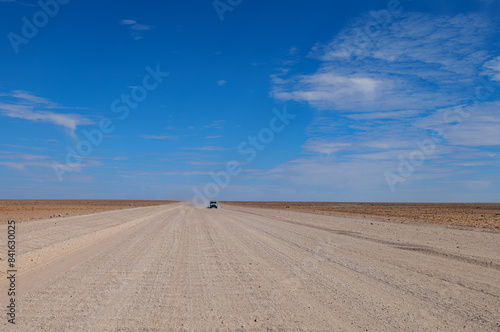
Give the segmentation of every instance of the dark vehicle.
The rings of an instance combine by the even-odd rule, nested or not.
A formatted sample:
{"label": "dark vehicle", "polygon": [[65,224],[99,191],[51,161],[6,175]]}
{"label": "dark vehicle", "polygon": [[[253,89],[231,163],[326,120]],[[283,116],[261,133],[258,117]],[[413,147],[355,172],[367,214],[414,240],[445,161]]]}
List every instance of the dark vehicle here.
{"label": "dark vehicle", "polygon": [[214,208],[218,209],[219,207],[219,206],[218,202],[214,201],[210,201],[209,208],[211,208],[209,209]]}

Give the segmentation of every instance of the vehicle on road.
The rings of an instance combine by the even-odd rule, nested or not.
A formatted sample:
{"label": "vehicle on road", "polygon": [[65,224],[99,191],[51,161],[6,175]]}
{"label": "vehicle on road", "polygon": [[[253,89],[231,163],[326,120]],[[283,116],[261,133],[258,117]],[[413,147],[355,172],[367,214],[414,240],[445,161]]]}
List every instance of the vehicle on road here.
{"label": "vehicle on road", "polygon": [[219,203],[216,201],[210,201],[209,207],[210,209],[214,208],[218,209],[219,207]]}

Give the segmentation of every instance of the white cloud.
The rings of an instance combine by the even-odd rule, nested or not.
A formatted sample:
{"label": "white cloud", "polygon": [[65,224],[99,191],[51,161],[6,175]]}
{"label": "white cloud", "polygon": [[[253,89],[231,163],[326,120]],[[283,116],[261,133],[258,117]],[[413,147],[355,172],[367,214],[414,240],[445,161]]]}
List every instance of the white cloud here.
{"label": "white cloud", "polygon": [[286,183],[290,183],[307,188],[314,188],[322,191],[326,188],[333,192],[342,193],[338,196],[347,198],[346,193],[362,189],[367,190],[372,190],[375,188],[384,188],[385,184],[381,174],[390,167],[390,162],[370,161],[365,161],[361,162],[352,160],[348,161],[326,161],[319,157],[310,157],[292,160],[273,169],[268,172],[268,178],[273,179],[282,180]]}
{"label": "white cloud", "polygon": [[223,120],[214,120],[213,122],[209,124],[204,126],[203,128],[212,128],[221,129],[223,128],[222,125],[225,121]]}
{"label": "white cloud", "polygon": [[47,148],[43,147],[37,147],[27,146],[19,145],[5,144],[1,144],[4,146],[10,147],[23,149],[27,149],[39,151],[42,150],[47,150]]}
{"label": "white cloud", "polygon": [[[3,166],[21,171],[23,171],[28,167],[43,167],[47,168],[51,167],[51,162],[46,159],[51,159],[51,157],[43,155],[23,154],[18,154],[18,153],[2,151],[0,157],[0,166]],[[7,161],[1,161],[3,160],[9,160]]]}
{"label": "white cloud", "polygon": [[208,172],[196,171],[174,171],[172,172],[165,172],[161,173],[161,175],[174,176],[194,176],[202,175],[206,175],[210,174]]}
{"label": "white cloud", "polygon": [[226,148],[218,146],[203,146],[205,147],[191,148],[185,148],[188,149],[192,150],[209,151],[222,151],[227,150]]}
{"label": "white cloud", "polygon": [[328,141],[323,139],[310,139],[302,146],[305,150],[329,155],[334,152],[344,149],[352,145],[349,143],[340,143],[332,141]]}
{"label": "white cloud", "polygon": [[9,117],[22,119],[30,121],[49,123],[67,128],[70,132],[70,134],[74,136],[74,132],[77,126],[94,124],[92,121],[78,114],[57,113],[52,111],[48,111],[45,109],[64,108],[59,105],[43,98],[35,96],[23,91],[15,91],[12,93],[6,95],[15,101],[7,102],[0,102],[0,115]]}
{"label": "white cloud", "polygon": [[489,61],[484,64],[485,74],[490,75],[491,75],[493,81],[500,81],[500,56]]}
{"label": "white cloud", "polygon": [[35,96],[25,91],[19,90],[15,90],[9,95],[11,96],[18,99],[23,100],[31,104],[38,104],[43,105],[47,108],[61,108],[61,106],[45,98]]}
{"label": "white cloud", "polygon": [[142,135],[141,137],[145,139],[149,139],[166,140],[175,139],[179,138],[177,136],[161,135]]}
{"label": "white cloud", "polygon": [[0,159],[13,159],[32,160],[43,160],[48,159],[51,157],[43,155],[23,154],[18,154],[10,153],[6,155],[0,155]]}
{"label": "white cloud", "polygon": [[290,76],[285,73],[273,77],[274,86],[273,94],[276,99],[306,102],[319,109],[347,112],[373,112],[407,110],[426,110],[454,105],[461,98],[466,98],[473,90],[475,82],[482,66],[490,57],[487,52],[487,37],[492,30],[493,25],[486,16],[475,14],[436,17],[424,14],[407,13],[388,27],[375,31],[370,38],[360,33],[373,18],[369,15],[365,15],[353,21],[351,25],[344,29],[328,44],[315,46],[310,56],[320,61],[320,68],[312,74]]}
{"label": "white cloud", "polygon": [[461,146],[500,146],[500,118],[499,116],[500,102],[490,102],[480,104],[477,109],[461,107],[443,108],[430,116],[417,120],[414,126],[432,130],[437,133],[443,133],[439,135],[445,139],[450,144]]}
{"label": "white cloud", "polygon": [[18,118],[33,121],[50,123],[68,128],[73,132],[78,125],[85,125],[92,124],[93,122],[79,115],[75,114],[63,114],[46,111],[34,111],[25,106],[4,104],[5,103],[0,103],[0,110],[2,115],[7,117]]}
{"label": "white cloud", "polygon": [[294,91],[286,91],[276,90],[274,96],[279,99],[301,101],[306,101],[320,108],[327,108],[331,105],[335,105],[342,106],[344,98],[356,99],[358,102],[367,103],[374,100],[375,94],[380,91],[384,83],[383,81],[361,76],[343,76],[330,71],[326,71],[307,76],[300,77],[300,88]]}
{"label": "white cloud", "polygon": [[218,80],[217,83],[218,86],[223,86],[227,84],[227,81],[225,80]]}
{"label": "white cloud", "polygon": [[137,23],[137,21],[135,20],[128,19],[124,19],[119,22],[123,25],[132,25]]}
{"label": "white cloud", "polygon": [[403,111],[398,111],[376,112],[366,113],[348,114],[345,116],[351,119],[358,120],[386,120],[391,119],[395,120],[416,117],[422,114],[422,111],[416,110],[401,110]]}
{"label": "white cloud", "polygon": [[122,19],[120,22],[121,24],[126,26],[129,28],[131,35],[134,40],[139,40],[143,38],[142,33],[142,32],[147,31],[152,29],[152,26],[148,25],[142,24],[137,23],[137,21],[132,19]]}
{"label": "white cloud", "polygon": [[[478,109],[459,121],[461,125],[457,126],[457,112],[465,99],[474,98],[480,75],[486,74],[500,80],[500,57],[496,58],[488,41],[495,25],[484,15],[474,13],[440,17],[416,13],[406,13],[387,27],[374,32],[369,39],[359,35],[373,18],[368,14],[356,19],[327,44],[315,46],[308,57],[319,60],[319,69],[307,74],[292,74],[295,70],[290,69],[273,76],[273,95],[279,100],[305,102],[317,109],[332,111],[336,113],[321,112],[306,128],[307,141],[302,145],[304,157],[288,161],[264,173],[254,175],[297,185],[305,190],[334,188],[332,192],[353,193],[359,200],[359,192],[372,192],[371,197],[381,198],[388,189],[384,176],[385,171],[398,171],[401,161],[420,149],[419,142],[430,138],[431,133],[439,129],[447,134],[436,144],[435,149],[405,182],[402,186],[413,194],[417,188],[427,193],[426,186],[439,179],[462,184],[474,174],[483,174],[483,168],[491,168],[498,159],[497,155],[478,147],[500,146],[500,121],[498,117],[500,102],[480,102]],[[486,184],[480,181],[470,187],[485,188]],[[442,117],[452,111],[454,116]]]}
{"label": "white cloud", "polygon": [[25,163],[17,162],[0,162],[0,165],[19,170],[21,171],[25,169],[26,165]]}

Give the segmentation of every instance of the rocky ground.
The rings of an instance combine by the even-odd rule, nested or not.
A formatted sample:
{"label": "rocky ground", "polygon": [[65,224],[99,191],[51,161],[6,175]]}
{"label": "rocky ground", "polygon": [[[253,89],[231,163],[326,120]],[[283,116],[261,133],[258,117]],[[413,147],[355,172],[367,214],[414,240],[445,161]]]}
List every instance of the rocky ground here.
{"label": "rocky ground", "polygon": [[393,223],[366,218],[330,216],[302,212],[223,205],[221,209],[196,208],[185,203],[97,213],[91,215],[23,222],[16,228],[16,276],[14,286],[8,276],[7,243],[7,224],[0,225],[0,295],[0,304],[5,311],[10,300],[7,290],[15,287],[15,325],[8,322],[5,314],[0,322],[0,331],[292,331],[500,331],[500,314],[499,309],[500,233],[458,229],[429,224]]}
{"label": "rocky ground", "polygon": [[167,201],[107,200],[0,200],[0,223],[5,223],[9,220],[14,220],[18,222],[33,220],[53,218],[58,218],[83,215],[101,212],[141,207],[162,205],[170,203]]}
{"label": "rocky ground", "polygon": [[223,202],[223,204],[230,204],[242,206],[288,210],[313,213],[326,215],[364,217],[374,218],[380,220],[398,222],[410,222],[443,224],[455,227],[468,227],[488,229],[500,231],[500,203],[494,203],[377,203],[353,203],[331,202]]}

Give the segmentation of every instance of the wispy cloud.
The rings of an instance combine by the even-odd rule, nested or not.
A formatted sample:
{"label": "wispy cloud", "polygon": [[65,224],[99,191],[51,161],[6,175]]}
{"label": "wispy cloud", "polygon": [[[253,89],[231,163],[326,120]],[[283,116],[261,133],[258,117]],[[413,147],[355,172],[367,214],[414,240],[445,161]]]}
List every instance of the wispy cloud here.
{"label": "wispy cloud", "polygon": [[120,21],[121,24],[128,27],[131,35],[134,40],[139,40],[143,38],[143,35],[142,35],[144,31],[152,30],[152,26],[144,24],[139,24],[136,20],[132,19],[124,19]]}
{"label": "wispy cloud", "polygon": [[490,75],[494,81],[500,81],[500,56],[499,56],[485,63],[484,66],[485,71],[484,72],[485,75]]}
{"label": "wispy cloud", "polygon": [[161,175],[176,176],[192,176],[205,175],[209,174],[208,172],[198,171],[174,171],[170,172],[165,172],[161,173]]}
{"label": "wispy cloud", "polygon": [[13,152],[9,151],[0,151],[0,166],[4,166],[10,168],[22,171],[26,170],[27,167],[43,167],[47,168],[51,167],[51,161],[48,160],[52,158],[50,156],[18,153]]}
{"label": "wispy cloud", "polygon": [[53,108],[65,108],[44,98],[38,97],[24,91],[13,91],[12,93],[1,95],[4,97],[10,98],[12,100],[0,102],[0,115],[9,117],[22,119],[30,121],[50,123],[56,125],[64,127],[69,130],[69,132],[72,136],[76,136],[74,132],[79,125],[90,125],[94,122],[78,114],[58,113],[52,111]]}
{"label": "wispy cloud", "polygon": [[10,96],[26,102],[26,103],[33,104],[43,105],[47,108],[63,108],[58,104],[53,102],[45,98],[35,96],[25,91],[19,90],[14,90],[10,95]]}
{"label": "wispy cloud", "polygon": [[[466,98],[484,62],[492,58],[485,50],[488,37],[494,26],[487,17],[479,14],[468,14],[438,17],[424,14],[409,13],[393,24],[382,30],[367,43],[352,44],[352,40],[359,40],[358,32],[363,28],[370,16],[362,16],[342,31],[328,44],[315,46],[309,56],[320,60],[320,68],[316,73],[294,76],[281,75],[274,77],[274,96],[279,99],[306,102],[320,109],[345,112],[369,112],[392,111],[409,109],[418,110],[425,110],[454,105],[461,98]],[[497,62],[492,62],[489,68],[496,68]]]}
{"label": "wispy cloud", "polygon": [[137,178],[137,176],[155,176],[153,177],[160,176],[191,176],[208,175],[209,173],[210,172],[202,171],[187,171],[181,170],[179,171],[166,171],[168,172],[160,171],[151,171],[147,172],[141,171],[122,173],[120,176],[130,178]]}
{"label": "wispy cloud", "polygon": [[209,151],[222,151],[227,150],[226,148],[218,146],[206,146],[202,147],[190,148],[185,148],[191,150]]}
{"label": "wispy cloud", "polygon": [[39,147],[25,146],[21,145],[5,144],[1,144],[4,146],[17,148],[24,149],[37,150],[35,151],[47,150],[47,148],[45,147]]}
{"label": "wispy cloud", "polygon": [[344,149],[352,145],[349,143],[341,143],[332,141],[328,141],[323,139],[311,139],[306,142],[303,146],[305,150],[329,155],[335,152]]}
{"label": "wispy cloud", "polygon": [[213,122],[209,124],[204,126],[204,128],[212,128],[221,129],[223,128],[222,125],[224,122],[224,120],[214,120]]}
{"label": "wispy cloud", "polygon": [[218,86],[223,86],[227,84],[227,81],[225,80],[219,80],[216,82]]}
{"label": "wispy cloud", "polygon": [[[22,159],[22,158],[16,161],[0,161],[0,166],[3,166],[15,169],[20,171],[24,171],[30,168],[48,168],[52,170],[54,161],[52,160],[42,160],[36,159],[32,160],[28,159]],[[101,166],[100,162],[88,160],[83,163],[79,164],[69,164],[67,165],[77,172],[80,172],[82,168],[86,167],[90,167]]]}
{"label": "wispy cloud", "polygon": [[[500,146],[500,119],[498,115],[500,107],[500,101],[481,103],[473,113],[464,113],[461,107],[456,107],[441,109],[430,116],[420,119],[415,122],[415,126],[427,129],[446,133],[446,139],[449,144],[460,146]],[[467,118],[464,119],[458,118],[461,122],[457,122],[456,114],[466,114]]]}
{"label": "wispy cloud", "polygon": [[178,138],[177,136],[163,135],[143,135],[139,137],[141,137],[145,139],[149,139],[164,140],[173,140]]}
{"label": "wispy cloud", "polygon": [[43,155],[24,154],[20,154],[11,153],[4,155],[0,155],[0,159],[13,159],[32,160],[45,160],[50,158],[49,156]]}
{"label": "wispy cloud", "polygon": [[424,112],[420,110],[404,110],[402,111],[394,111],[378,112],[364,113],[346,114],[346,117],[351,119],[358,120],[384,120],[382,119],[393,120],[416,117],[423,114]]}
{"label": "wispy cloud", "polygon": [[[291,182],[312,190],[322,187],[340,188],[347,193],[351,191],[377,192],[385,187],[384,171],[398,169],[401,159],[418,149],[418,141],[429,138],[429,132],[441,131],[446,133],[434,151],[404,185],[411,186],[412,182],[433,179],[447,179],[453,182],[463,182],[462,174],[481,174],[481,167],[489,167],[500,158],[486,147],[500,146],[500,121],[498,117],[499,102],[481,102],[478,109],[461,118],[446,115],[458,113],[466,100],[472,98],[479,84],[478,75],[489,75],[495,80],[500,80],[500,56],[487,44],[495,25],[486,16],[477,13],[448,16],[436,16],[417,13],[406,13],[393,23],[365,40],[359,39],[359,31],[363,31],[371,14],[363,15],[354,20],[328,43],[315,45],[308,57],[318,61],[320,68],[311,73],[295,74],[296,70],[281,70],[280,74],[271,77],[274,84],[272,95],[279,100],[302,102],[322,111],[306,128],[308,138],[302,146],[303,157],[288,161],[260,175],[265,178]],[[486,184],[480,178],[475,186],[485,188]]]}
{"label": "wispy cloud", "polygon": [[[3,166],[21,171],[25,170],[25,169],[27,165],[25,162],[1,162],[0,160],[0,166]],[[49,163],[46,163],[47,168],[48,167],[50,166]]]}

